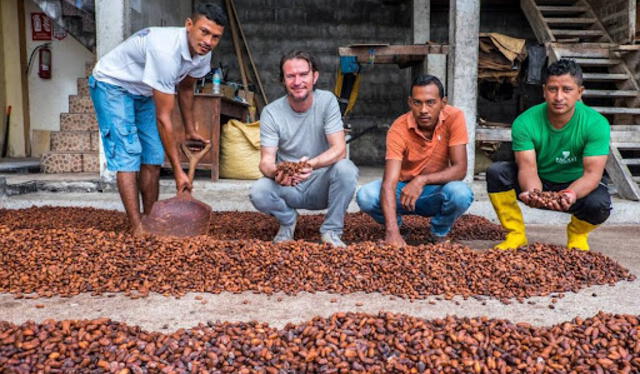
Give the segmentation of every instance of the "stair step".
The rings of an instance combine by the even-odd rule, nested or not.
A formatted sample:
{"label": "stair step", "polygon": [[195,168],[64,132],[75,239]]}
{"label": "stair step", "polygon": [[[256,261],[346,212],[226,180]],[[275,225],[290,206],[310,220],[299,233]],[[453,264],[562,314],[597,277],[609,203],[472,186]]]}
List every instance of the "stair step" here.
{"label": "stair step", "polygon": [[574,5],[579,1],[575,0],[535,0],[535,3],[539,6],[543,6],[547,5],[552,6],[572,6]]}
{"label": "stair step", "polygon": [[623,164],[630,165],[640,165],[640,158],[630,158],[628,159],[623,159],[622,162]]}
{"label": "stair step", "polygon": [[628,97],[637,97],[640,93],[640,91],[632,90],[606,90],[590,89],[586,89],[583,94],[583,96],[590,97],[611,97],[615,98]]}
{"label": "stair step", "polygon": [[87,96],[69,95],[69,113],[83,113],[94,114],[95,112],[91,98]]}
{"label": "stair step", "polygon": [[612,66],[620,64],[622,61],[619,59],[594,58],[593,58],[575,58],[574,61],[580,65],[583,66]]}
{"label": "stair step", "polygon": [[586,12],[588,9],[587,7],[579,6],[546,6],[538,6],[538,10],[540,10],[543,14],[548,15],[561,15],[578,14]]}
{"label": "stair step", "polygon": [[59,152],[54,151],[43,154],[41,161],[41,167],[43,172],[48,174],[59,173],[99,172],[99,157],[98,152]]}
{"label": "stair step", "polygon": [[[596,18],[585,18],[581,17],[571,18],[552,18],[546,17],[542,19],[549,25],[591,25],[596,22]],[[588,31],[594,31],[593,29]]]}
{"label": "stair step", "polygon": [[77,83],[77,95],[80,96],[88,96],[90,95],[89,91],[88,82],[88,78],[78,78]]}
{"label": "stair step", "polygon": [[98,125],[97,120],[95,115],[87,113],[60,113],[60,131],[98,131]]}
{"label": "stair step", "polygon": [[618,149],[623,150],[640,150],[640,143],[616,143],[611,145],[615,145]]}
{"label": "stair step", "polygon": [[586,81],[622,81],[628,79],[628,75],[620,73],[619,74],[611,73],[583,73],[583,79]]}
{"label": "stair step", "polygon": [[633,176],[632,178],[634,182],[639,183],[640,185],[640,176]]}
{"label": "stair step", "polygon": [[640,115],[640,108],[617,107],[603,107],[591,106],[591,108],[602,114],[623,114]]}
{"label": "stair step", "polygon": [[551,33],[556,37],[578,37],[582,38],[589,37],[587,38],[599,37],[603,37],[604,35],[603,31],[599,30],[586,30],[564,29],[550,29]]}
{"label": "stair step", "polygon": [[98,132],[84,131],[55,131],[51,133],[51,150],[54,151],[66,152],[70,151],[79,152],[93,152],[98,150]]}

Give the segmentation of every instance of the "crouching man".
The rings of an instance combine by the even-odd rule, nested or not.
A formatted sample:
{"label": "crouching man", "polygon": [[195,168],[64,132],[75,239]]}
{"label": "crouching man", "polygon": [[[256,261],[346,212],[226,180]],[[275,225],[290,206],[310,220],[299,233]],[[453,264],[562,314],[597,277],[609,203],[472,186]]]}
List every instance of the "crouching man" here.
{"label": "crouching man", "polygon": [[468,139],[464,115],[462,111],[447,104],[443,86],[438,78],[430,75],[424,75],[416,78],[412,83],[408,100],[410,111],[397,119],[392,125],[387,135],[386,144],[386,161],[383,179],[369,183],[358,191],[357,202],[361,210],[372,216],[375,221],[385,225],[385,244],[404,246],[406,244],[399,230],[402,215],[416,215],[431,217],[431,232],[436,242],[444,241],[456,219],[468,209],[473,200],[473,194],[470,188],[462,181],[467,171],[467,157],[466,146]]}
{"label": "crouching man", "polygon": [[562,59],[547,68],[543,90],[545,102],[527,110],[514,121],[512,128],[512,145],[516,162],[496,162],[487,170],[487,187],[492,204],[501,223],[508,232],[506,240],[494,247],[500,249],[514,249],[527,244],[524,221],[517,199],[532,207],[539,206],[530,194],[535,190],[544,191],[559,191],[563,198],[549,208],[573,214],[567,228],[567,247],[589,251],[588,234],[609,217],[611,208],[611,199],[606,185],[602,180],[609,150],[610,128],[606,118],[580,101],[583,91],[581,68],[574,61]]}
{"label": "crouching man", "polygon": [[[273,241],[278,242],[293,240],[298,213],[295,209],[328,210],[320,231],[322,241],[338,247],[346,247],[341,239],[346,211],[355,191],[358,173],[357,167],[346,158],[345,134],[337,100],[331,92],[314,89],[320,73],[315,62],[309,52],[293,51],[282,57],[280,64],[281,79],[287,94],[266,106],[261,116],[261,158],[259,166],[264,177],[255,182],[250,193],[251,202],[257,210],[275,216],[280,223],[280,227]],[[284,175],[277,171],[277,164],[284,161],[292,162],[305,161],[309,164],[293,176]]]}

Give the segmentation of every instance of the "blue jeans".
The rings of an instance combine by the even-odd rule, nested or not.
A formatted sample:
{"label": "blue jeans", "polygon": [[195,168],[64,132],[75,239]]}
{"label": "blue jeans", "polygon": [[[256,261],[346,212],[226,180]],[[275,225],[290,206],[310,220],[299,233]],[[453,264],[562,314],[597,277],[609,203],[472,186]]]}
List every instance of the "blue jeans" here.
{"label": "blue jeans", "polygon": [[295,223],[297,218],[296,209],[319,210],[328,209],[323,223],[320,228],[321,233],[332,231],[342,234],[345,214],[357,186],[358,168],[349,160],[343,159],[332,165],[321,169],[314,170],[309,178],[296,186],[286,187],[279,185],[272,179],[264,177],[255,182],[252,186],[250,194],[250,199],[254,207],[261,212],[275,216],[281,225],[291,225]]}
{"label": "blue jeans", "polygon": [[164,162],[164,149],[159,135],[153,98],[130,93],[121,87],[96,80],[93,76],[89,76],[89,83],[90,92],[96,113],[108,168],[110,171],[139,172],[141,164],[160,165]]}
{"label": "blue jeans", "polygon": [[[468,209],[473,200],[473,192],[463,181],[454,181],[441,185],[426,185],[415,203],[415,211],[406,211],[400,203],[401,191],[408,182],[399,182],[396,189],[396,211],[398,218],[398,224],[401,225],[401,215],[418,215],[426,217],[433,217],[431,221],[431,231],[434,236],[445,236],[449,232],[455,221],[459,217]],[[382,180],[377,180],[361,187],[357,194],[356,200],[361,210],[368,214],[377,222],[381,224],[385,223],[380,201],[380,196]]]}

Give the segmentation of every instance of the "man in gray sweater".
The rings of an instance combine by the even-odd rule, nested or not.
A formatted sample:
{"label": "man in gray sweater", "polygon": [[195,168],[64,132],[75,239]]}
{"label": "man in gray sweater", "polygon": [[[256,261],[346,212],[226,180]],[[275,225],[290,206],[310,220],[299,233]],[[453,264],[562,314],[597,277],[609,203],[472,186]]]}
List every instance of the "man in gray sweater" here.
{"label": "man in gray sweater", "polygon": [[[358,169],[350,160],[345,159],[346,153],[345,133],[337,100],[331,92],[314,89],[319,76],[316,63],[309,53],[302,51],[292,51],[283,56],[280,63],[281,79],[287,94],[266,106],[261,115],[261,158],[259,167],[264,176],[253,185],[250,194],[251,202],[257,210],[275,216],[281,225],[273,241],[278,242],[293,240],[297,216],[296,209],[320,210],[329,209],[320,230],[322,241],[338,247],[346,247],[341,239],[346,211],[356,189]],[[305,161],[310,165],[291,177],[277,172],[277,163]]]}

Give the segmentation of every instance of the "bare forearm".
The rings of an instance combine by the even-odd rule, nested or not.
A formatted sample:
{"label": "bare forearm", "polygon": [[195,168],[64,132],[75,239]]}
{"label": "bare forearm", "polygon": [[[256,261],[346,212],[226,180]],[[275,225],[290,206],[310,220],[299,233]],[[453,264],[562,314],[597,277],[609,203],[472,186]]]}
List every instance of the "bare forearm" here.
{"label": "bare forearm", "polygon": [[260,170],[264,176],[272,179],[275,178],[276,171],[276,167],[275,162],[260,162],[259,167]]}
{"label": "bare forearm", "polygon": [[465,176],[466,172],[466,167],[456,166],[450,166],[438,172],[432,173],[423,173],[415,177],[422,186],[431,185],[440,185],[445,184],[452,181],[456,181],[463,180]]}
{"label": "bare forearm", "polygon": [[537,175],[537,170],[533,169],[522,168],[518,170],[518,182],[522,191],[530,191],[534,189],[542,190],[542,183],[538,174]]}
{"label": "bare forearm", "polygon": [[159,134],[164,147],[165,151],[174,170],[181,169],[177,147],[173,133],[173,125],[169,115],[157,116],[158,124]]}
{"label": "bare forearm", "polygon": [[181,88],[178,93],[178,100],[180,107],[181,114],[186,134],[195,133],[196,130],[193,113],[194,101],[194,94],[192,88]]}
{"label": "bare forearm", "polygon": [[400,231],[397,222],[397,210],[396,193],[397,183],[383,183],[381,190],[381,195],[380,197],[382,210],[385,221],[385,231],[393,233]]}
{"label": "bare forearm", "polygon": [[596,189],[602,177],[601,175],[586,174],[581,177],[573,182],[568,188],[572,190],[576,193],[577,200],[586,196]]}
{"label": "bare forearm", "polygon": [[313,158],[308,161],[312,166],[313,169],[317,169],[332,165],[342,159],[346,157],[346,149],[343,147],[336,146],[328,148],[328,150]]}

